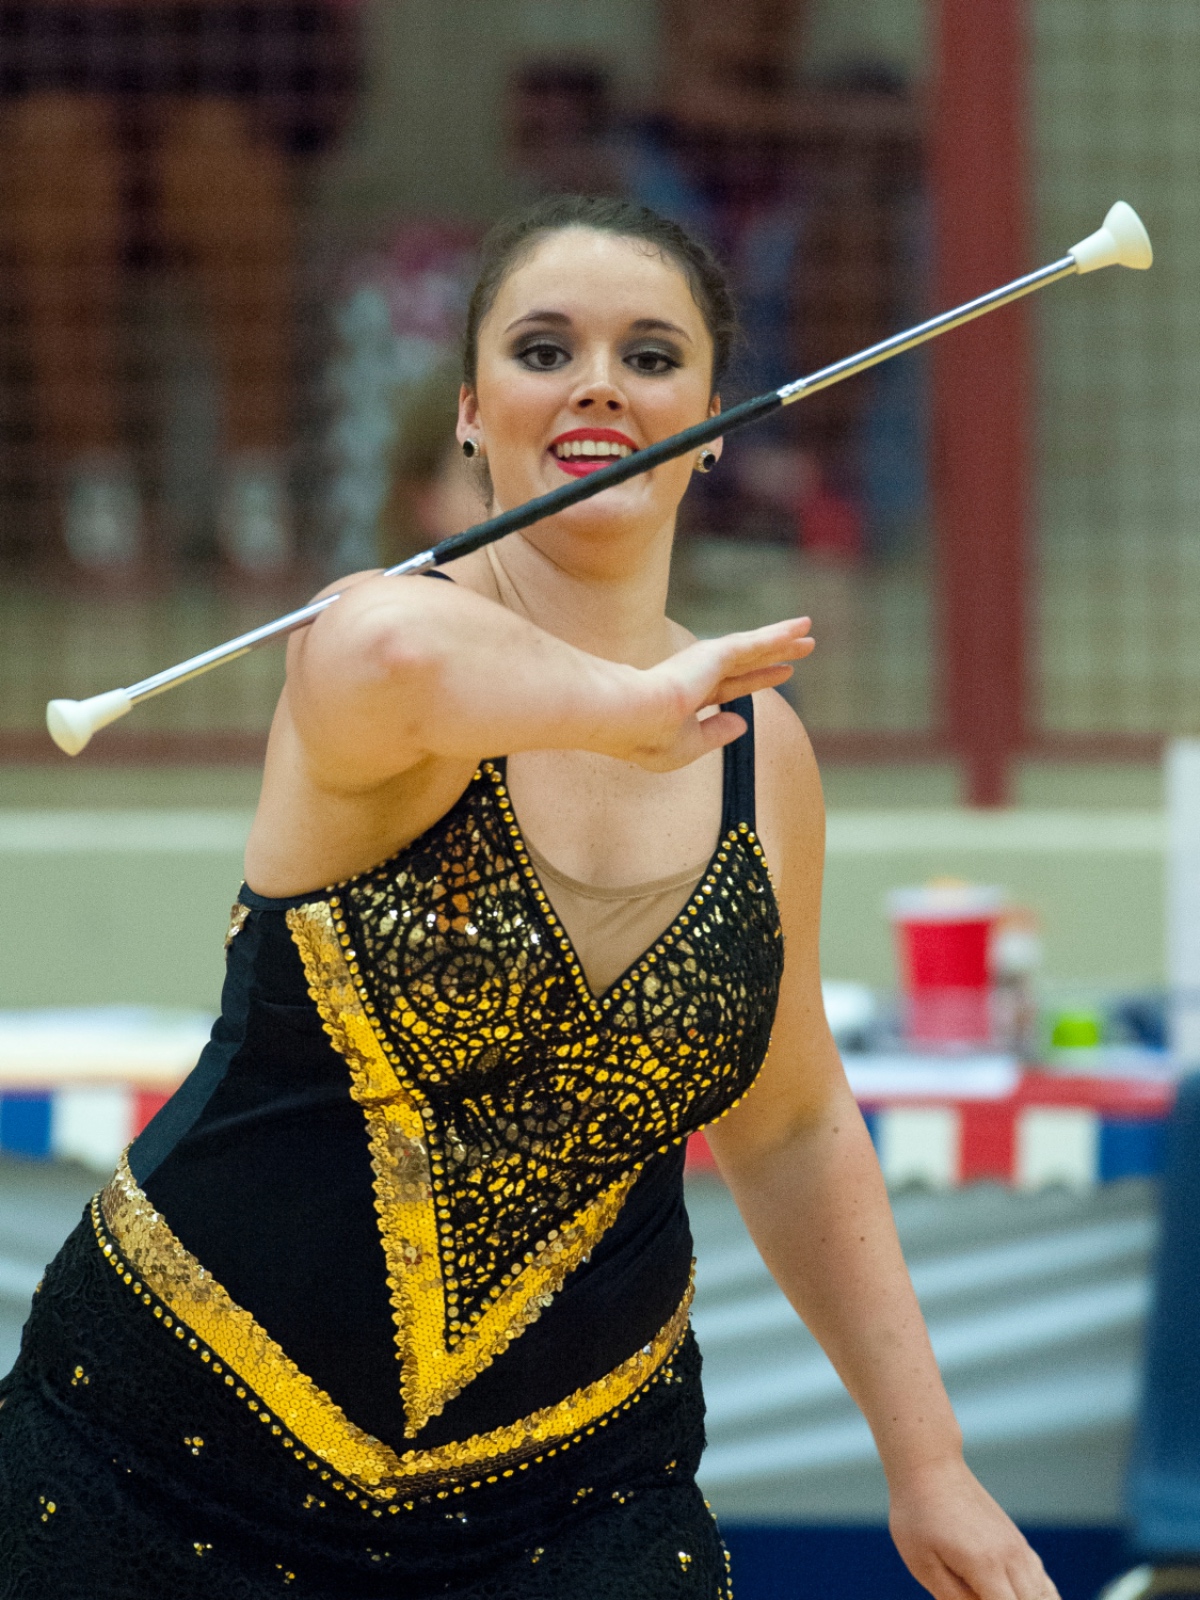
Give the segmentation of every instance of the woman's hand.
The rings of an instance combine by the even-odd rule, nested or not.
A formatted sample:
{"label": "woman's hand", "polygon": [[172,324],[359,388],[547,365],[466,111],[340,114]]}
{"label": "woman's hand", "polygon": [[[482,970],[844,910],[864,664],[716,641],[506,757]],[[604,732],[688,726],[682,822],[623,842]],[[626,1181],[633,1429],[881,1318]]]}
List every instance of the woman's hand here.
{"label": "woman's hand", "polygon": [[744,731],[745,721],[735,714],[718,712],[703,717],[699,713],[738,697],[782,683],[792,675],[791,662],[809,655],[816,643],[809,635],[810,619],[800,618],[693,644],[654,667],[634,674],[629,683],[630,702],[613,719],[610,737],[604,744],[604,752],[654,771],[670,771],[686,765],[711,750],[730,742]]}
{"label": "woman's hand", "polygon": [[892,1486],[890,1524],[893,1540],[911,1573],[939,1600],[1057,1600],[1057,1590],[1043,1568],[1042,1562],[1004,1511],[986,1491],[959,1457],[948,1464],[927,1468],[907,1477],[901,1487]]}
{"label": "woman's hand", "polygon": [[289,650],[288,687],[281,708],[305,747],[306,771],[334,791],[364,792],[429,758],[477,762],[481,757],[530,749],[586,749],[666,771],[683,766],[742,733],[742,719],[729,715],[697,716],[706,706],[785,681],[794,662],[813,649],[806,618],[692,645],[647,670],[592,655],[464,587],[447,583],[373,577],[347,588],[343,598],[294,639]]}

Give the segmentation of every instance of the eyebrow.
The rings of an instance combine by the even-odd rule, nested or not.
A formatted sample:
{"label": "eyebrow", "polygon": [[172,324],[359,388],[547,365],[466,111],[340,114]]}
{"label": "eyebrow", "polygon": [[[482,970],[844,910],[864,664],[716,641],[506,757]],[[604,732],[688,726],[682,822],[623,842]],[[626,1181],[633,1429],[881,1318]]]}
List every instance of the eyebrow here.
{"label": "eyebrow", "polygon": [[[504,331],[506,334],[524,325],[535,323],[560,327],[569,327],[573,319],[563,312],[539,309],[529,312],[508,325]],[[666,331],[676,335],[690,344],[691,336],[680,326],[662,318],[645,317],[634,320],[630,328],[636,332]]]}

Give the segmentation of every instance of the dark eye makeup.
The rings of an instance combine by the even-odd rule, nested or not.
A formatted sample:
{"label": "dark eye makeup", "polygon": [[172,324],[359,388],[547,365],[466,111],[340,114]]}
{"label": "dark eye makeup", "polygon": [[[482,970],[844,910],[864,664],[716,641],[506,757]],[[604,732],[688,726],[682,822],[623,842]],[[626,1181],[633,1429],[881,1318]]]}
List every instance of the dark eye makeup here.
{"label": "dark eye makeup", "polygon": [[[571,359],[571,352],[564,344],[556,340],[542,336],[521,341],[513,351],[514,358],[529,370],[541,372],[557,371]],[[658,376],[678,368],[682,363],[682,354],[668,345],[639,344],[626,352],[623,358],[626,365],[640,376]]]}
{"label": "dark eye makeup", "polygon": [[679,352],[668,346],[654,346],[642,345],[626,353],[624,359],[626,364],[641,375],[657,375],[677,369],[682,363],[682,358]]}
{"label": "dark eye makeup", "polygon": [[556,371],[570,359],[570,353],[559,342],[544,338],[530,339],[520,343],[514,352],[516,359],[529,369],[535,371]]}

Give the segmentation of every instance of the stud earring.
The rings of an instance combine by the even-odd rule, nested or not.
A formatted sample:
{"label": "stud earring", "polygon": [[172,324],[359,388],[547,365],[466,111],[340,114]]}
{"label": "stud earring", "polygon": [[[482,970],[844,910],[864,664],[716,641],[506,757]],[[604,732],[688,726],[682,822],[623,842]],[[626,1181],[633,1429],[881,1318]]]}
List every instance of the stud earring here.
{"label": "stud earring", "polygon": [[481,447],[478,441],[469,437],[463,441],[461,446],[463,454],[468,460],[474,459],[482,453]]}
{"label": "stud earring", "polygon": [[712,471],[718,460],[716,453],[710,449],[706,448],[700,452],[695,464],[694,470],[699,473],[706,474]]}

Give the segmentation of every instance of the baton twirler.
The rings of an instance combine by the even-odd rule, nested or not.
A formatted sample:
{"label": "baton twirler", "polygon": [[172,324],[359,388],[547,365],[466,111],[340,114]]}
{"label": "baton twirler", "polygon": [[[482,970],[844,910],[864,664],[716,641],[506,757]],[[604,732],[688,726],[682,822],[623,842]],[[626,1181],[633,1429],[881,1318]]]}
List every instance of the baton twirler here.
{"label": "baton twirler", "polygon": [[[830,365],[639,450],[583,477],[451,537],[385,571],[387,577],[421,573],[460,557],[716,439],[1070,275],[1088,273],[1114,264],[1142,270],[1152,265],[1152,248],[1145,228],[1131,206],[1119,201],[1111,207],[1101,228],[1075,246],[1063,258]],[[54,742],[70,756],[82,751],[96,731],[122,717],[136,705],[310,623],[341,597],[335,592],[128,687],[115,689],[84,700],[55,699],[47,705],[47,725]]]}

